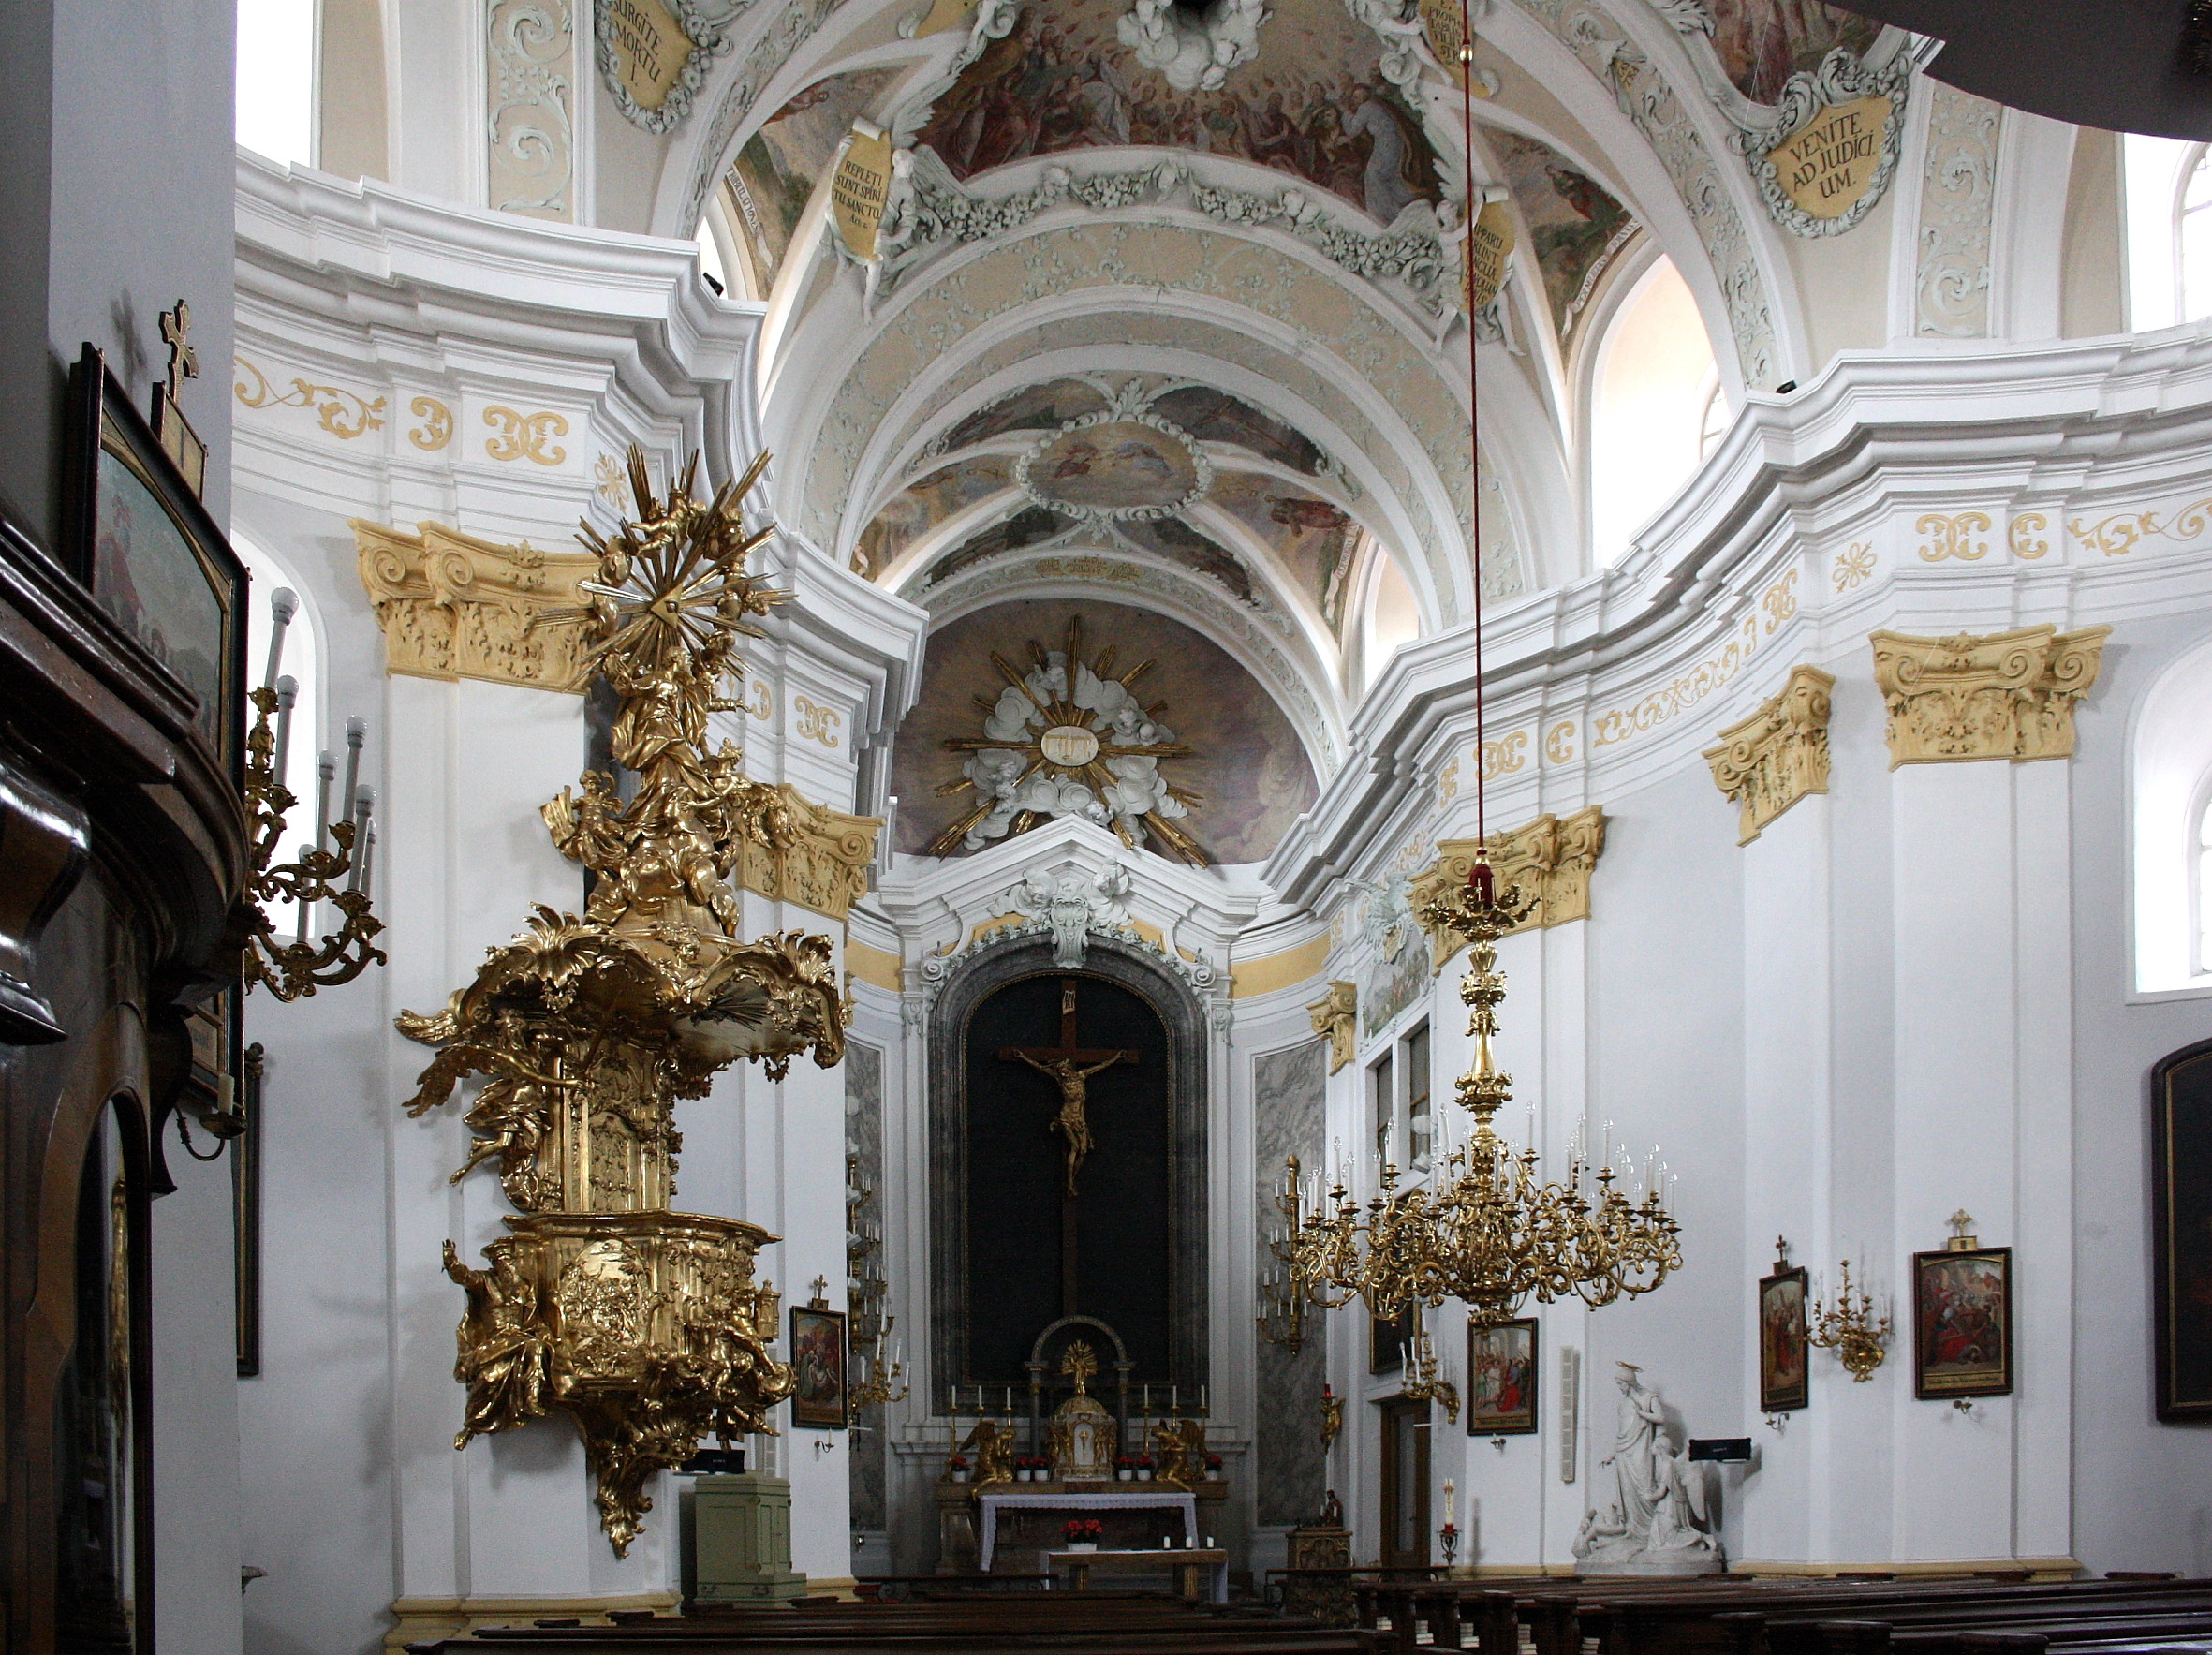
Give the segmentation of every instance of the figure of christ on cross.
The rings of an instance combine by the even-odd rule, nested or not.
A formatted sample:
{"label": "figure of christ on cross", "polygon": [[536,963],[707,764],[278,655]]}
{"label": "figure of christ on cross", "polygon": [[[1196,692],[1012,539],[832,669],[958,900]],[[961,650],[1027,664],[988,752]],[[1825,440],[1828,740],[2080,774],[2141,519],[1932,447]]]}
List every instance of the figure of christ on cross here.
{"label": "figure of christ on cross", "polygon": [[1135,1050],[1087,1049],[1078,1046],[1076,1010],[1077,978],[1062,978],[1060,1043],[1055,1047],[1004,1047],[998,1054],[1000,1060],[1024,1062],[1053,1081],[1060,1097],[1057,1115],[1047,1130],[1062,1135],[1066,1142],[1062,1214],[1062,1288],[1064,1314],[1075,1314],[1076,1284],[1075,1207],[1078,1174],[1094,1143],[1087,1118],[1088,1078],[1117,1063],[1140,1061],[1142,1054]]}

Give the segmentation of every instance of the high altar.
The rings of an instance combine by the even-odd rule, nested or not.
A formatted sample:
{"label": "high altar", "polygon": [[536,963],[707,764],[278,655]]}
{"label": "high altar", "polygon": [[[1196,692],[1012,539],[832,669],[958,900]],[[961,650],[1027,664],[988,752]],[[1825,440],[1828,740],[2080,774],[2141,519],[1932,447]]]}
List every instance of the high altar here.
{"label": "high altar", "polygon": [[[1010,1410],[1002,1421],[981,1418],[956,1446],[937,1488],[941,1574],[1039,1572],[1044,1554],[1065,1548],[1067,1522],[1082,1517],[1099,1522],[1101,1551],[1208,1546],[1217,1531],[1227,1482],[1208,1466],[1204,1418],[1129,1419],[1126,1360],[1117,1360],[1116,1410],[1108,1410],[1087,1388],[1099,1367],[1090,1344],[1077,1339],[1065,1347],[1060,1367],[1074,1387],[1047,1419],[1040,1419],[1044,1348],[1064,1323],[1040,1336],[1029,1366],[1032,1377],[1025,1460],[1049,1460],[1050,1476],[1042,1481],[1016,1481],[1016,1431]],[[1116,1463],[1143,1457],[1154,1462],[1137,1480],[1117,1481]],[[1100,1323],[1098,1330],[1119,1350],[1113,1330]]]}

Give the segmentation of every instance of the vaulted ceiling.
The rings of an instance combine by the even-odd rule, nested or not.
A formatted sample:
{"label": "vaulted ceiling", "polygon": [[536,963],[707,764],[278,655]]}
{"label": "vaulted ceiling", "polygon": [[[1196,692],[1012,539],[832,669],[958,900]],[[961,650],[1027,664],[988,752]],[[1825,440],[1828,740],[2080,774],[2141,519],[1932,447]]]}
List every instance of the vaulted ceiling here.
{"label": "vaulted ceiling", "polygon": [[[1477,0],[1473,174],[1512,249],[1470,321],[1462,271],[1467,170],[1453,0],[1220,0],[1201,13],[1158,0],[821,0],[788,9],[782,65],[754,50],[678,164],[735,285],[769,304],[762,401],[775,473],[779,521],[947,623],[997,603],[1081,598],[1153,609],[1214,639],[1279,703],[1317,772],[1332,769],[1379,643],[1362,618],[1395,590],[1425,630],[1463,622],[1474,602],[1556,584],[1588,567],[1579,465],[1595,335],[1618,297],[1663,254],[1677,266],[1703,318],[1728,400],[1806,372],[1808,348],[1782,209],[1746,155],[1744,133],[1777,130],[1779,104],[1862,81],[1894,87],[1907,36],[1807,0]],[[891,180],[879,227],[839,217],[832,180],[853,144],[887,146]],[[1467,329],[1481,342],[1482,455],[1471,465]],[[1483,509],[1480,569],[1467,552],[1478,477]]]}

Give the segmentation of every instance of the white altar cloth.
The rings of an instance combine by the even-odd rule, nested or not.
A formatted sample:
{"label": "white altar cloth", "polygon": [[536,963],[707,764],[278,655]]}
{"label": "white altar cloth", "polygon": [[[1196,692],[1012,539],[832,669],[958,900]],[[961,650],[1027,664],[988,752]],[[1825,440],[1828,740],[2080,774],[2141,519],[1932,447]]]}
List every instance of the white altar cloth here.
{"label": "white altar cloth", "polygon": [[1194,1497],[1190,1492],[1162,1487],[1144,1493],[1132,1486],[1126,1491],[1088,1493],[1059,1492],[1016,1493],[983,1493],[979,1497],[981,1510],[978,1569],[982,1573],[991,1572],[998,1513],[1008,1507],[1067,1509],[1073,1512],[1123,1509],[1174,1509],[1182,1515],[1186,1540],[1199,1538]]}

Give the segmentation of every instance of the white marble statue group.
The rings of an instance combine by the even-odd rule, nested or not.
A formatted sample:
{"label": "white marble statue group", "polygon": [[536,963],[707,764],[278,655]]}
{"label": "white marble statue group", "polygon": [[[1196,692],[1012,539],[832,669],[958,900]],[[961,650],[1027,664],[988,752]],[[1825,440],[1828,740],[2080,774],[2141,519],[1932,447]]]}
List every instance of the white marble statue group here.
{"label": "white marble statue group", "polygon": [[1698,1574],[1718,1569],[1723,1563],[1715,1530],[1718,1514],[1710,1508],[1703,1469],[1689,1460],[1687,1446],[1676,1448],[1664,1423],[1662,1398],[1642,1382],[1639,1367],[1623,1362],[1616,1380],[1621,1395],[1613,1450],[1600,1462],[1596,1503],[1586,1512],[1571,1551],[1585,1572],[1613,1574]]}

